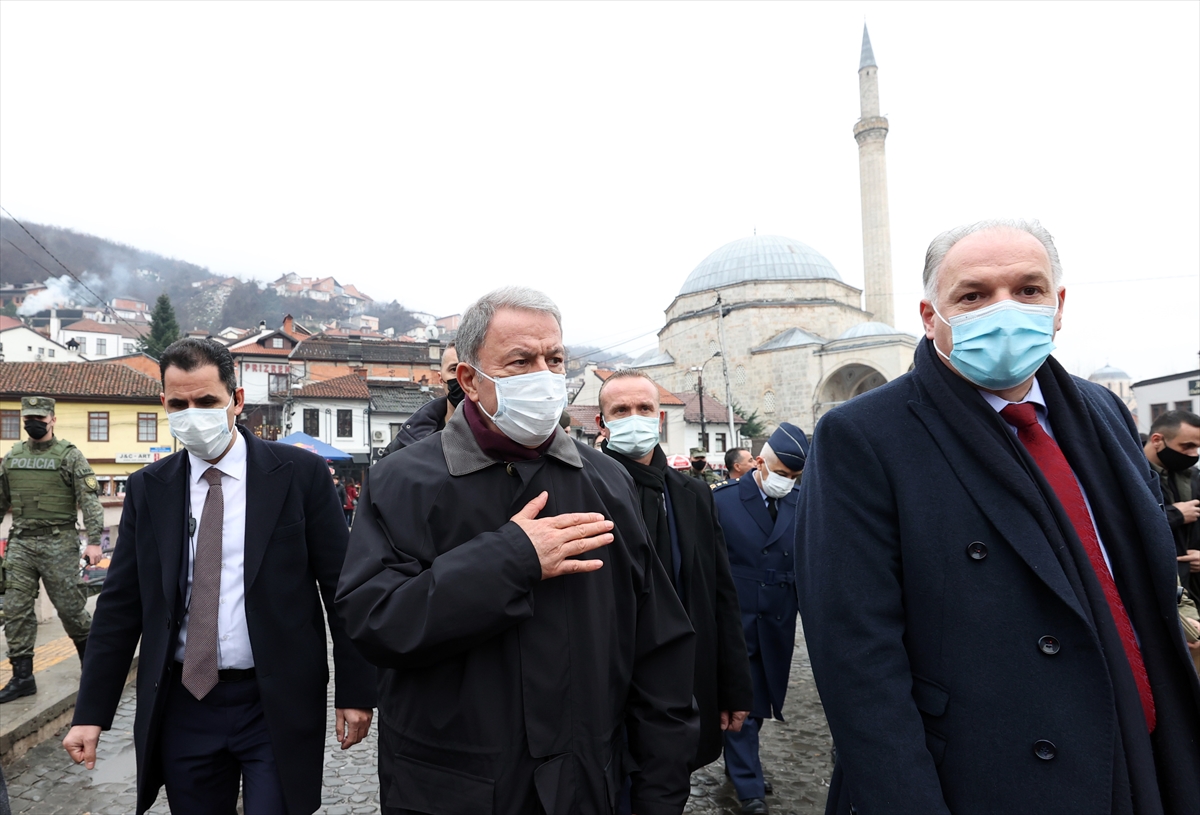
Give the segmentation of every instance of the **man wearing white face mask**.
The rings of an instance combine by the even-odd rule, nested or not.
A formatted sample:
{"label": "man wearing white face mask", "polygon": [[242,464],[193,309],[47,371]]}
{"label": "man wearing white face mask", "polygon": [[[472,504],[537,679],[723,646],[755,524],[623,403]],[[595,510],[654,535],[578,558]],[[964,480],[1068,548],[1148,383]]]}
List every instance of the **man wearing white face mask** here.
{"label": "man wearing white face mask", "polygon": [[709,486],[668,467],[665,454],[659,445],[659,388],[647,375],[632,368],[616,371],[602,383],[598,398],[601,414],[597,418],[604,452],[622,465],[634,480],[641,510],[652,544],[672,580],[697,635],[693,690],[700,713],[701,735],[697,752],[689,764],[692,770],[707,765],[721,755],[723,730],[739,731],[754,698],[736,591],[724,539]]}
{"label": "man wearing white face mask", "polygon": [[757,815],[766,811],[762,796],[772,791],[759,759],[759,733],[763,719],[782,719],[795,639],[796,616],[794,539],[798,485],[808,451],[808,441],[803,431],[792,423],[782,422],[754,460],[757,469],[737,481],[726,482],[712,493],[728,546],[729,558],[738,596],[745,639],[749,653],[755,701],[742,732],[725,732],[725,766],[746,814]]}
{"label": "man wearing white face mask", "polygon": [[921,313],[926,331],[911,373],[829,411],[818,423],[801,493],[797,546],[799,602],[813,671],[838,752],[826,812],[1195,813],[1200,794],[1200,689],[1180,627],[1176,603],[1175,551],[1157,480],[1149,470],[1134,423],[1122,402],[1107,389],[1069,375],[1051,355],[1065,300],[1060,261],[1050,234],[1036,221],[1007,220],[958,227],[935,238],[927,252]]}
{"label": "man wearing white face mask", "polygon": [[565,358],[558,308],[546,296],[530,289],[510,287],[487,294],[465,312],[456,339],[459,360],[456,375],[466,397],[443,429],[397,451],[376,464],[362,493],[336,600],[353,640],[381,669],[379,776],[384,815],[403,813],[613,813],[624,778],[631,775],[633,813],[681,813],[689,792],[688,760],[695,754],[698,725],[692,702],[694,634],[666,571],[649,543],[629,475],[608,456],[573,441],[558,425],[566,401]]}
{"label": "man wearing white face mask", "polygon": [[111,726],[136,646],[140,646],[135,738],[138,766],[137,814],[153,805],[162,785],[174,815],[233,815],[241,790],[246,815],[307,815],[319,807],[327,716],[326,614],[333,642],[336,732],[343,750],[367,736],[376,694],[376,672],[351,645],[332,602],[349,532],[323,459],[296,447],[264,441],[233,424],[245,400],[229,350],[213,340],[187,338],[170,345],[159,360],[170,431],[186,449],[146,467],[129,478],[117,544],[89,637],[72,727],[62,743],[72,759],[93,769],[101,731]]}

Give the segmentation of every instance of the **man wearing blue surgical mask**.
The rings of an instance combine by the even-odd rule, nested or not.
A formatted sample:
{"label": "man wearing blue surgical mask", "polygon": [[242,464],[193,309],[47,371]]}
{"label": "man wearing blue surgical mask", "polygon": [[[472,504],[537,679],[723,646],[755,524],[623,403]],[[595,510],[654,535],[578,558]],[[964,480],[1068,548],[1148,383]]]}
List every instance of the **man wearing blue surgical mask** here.
{"label": "man wearing blue surgical mask", "polygon": [[1063,318],[1062,268],[1052,237],[1037,221],[995,220],[952,229],[933,240],[926,257],[921,313],[926,331],[910,373],[833,409],[818,423],[801,493],[797,539],[798,595],[811,664],[838,753],[826,812],[877,811],[963,812],[1166,813],[1194,811],[1200,796],[1200,690],[1176,611],[1175,545],[1135,426],[1122,401],[1107,389],[1069,375],[1051,355]]}
{"label": "man wearing blue surgical mask", "polygon": [[381,667],[379,775],[383,814],[422,813],[612,812],[621,783],[630,776],[633,812],[682,813],[698,729],[692,698],[695,636],[668,574],[649,543],[629,477],[616,461],[571,439],[558,425],[567,399],[560,311],[545,294],[514,285],[491,292],[466,309],[457,332],[457,378],[466,397],[443,429],[397,451],[375,465],[363,489],[336,600],[360,652]]}
{"label": "man wearing blue surgical mask", "polygon": [[300,448],[259,439],[234,423],[245,403],[229,350],[214,340],[186,338],[169,345],[159,361],[170,431],[185,448],[129,477],[116,550],[95,613],[71,729],[62,743],[72,759],[93,769],[101,730],[110,728],[135,650],[139,648],[135,736],[138,764],[137,814],[152,806],[162,786],[175,815],[233,815],[241,792],[245,812],[307,815],[319,807],[329,682],[326,623],[333,642],[335,733],[343,750],[363,739],[369,730],[376,693],[376,672],[352,646],[333,604],[349,532],[324,460]]}
{"label": "man wearing blue surgical mask", "polygon": [[754,700],[737,596],[722,530],[709,486],[669,467],[659,442],[660,394],[658,385],[640,370],[626,369],[611,373],[601,386],[598,397],[601,413],[597,418],[602,450],[625,468],[635,483],[642,515],[654,548],[670,577],[698,637],[692,690],[700,713],[701,739],[688,767],[692,771],[715,761],[722,751],[722,732],[740,730]]}

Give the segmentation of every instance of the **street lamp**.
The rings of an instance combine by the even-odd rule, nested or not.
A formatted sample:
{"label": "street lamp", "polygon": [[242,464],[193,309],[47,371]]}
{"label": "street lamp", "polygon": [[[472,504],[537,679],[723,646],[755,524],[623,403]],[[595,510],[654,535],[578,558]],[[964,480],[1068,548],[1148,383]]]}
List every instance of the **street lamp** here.
{"label": "street lamp", "polygon": [[706,428],[706,423],[703,398],[704,394],[703,387],[703,367],[714,359],[722,355],[719,350],[714,352],[707,360],[699,366],[693,366],[689,370],[697,373],[697,391],[699,399],[700,417],[700,436],[701,444],[707,451],[708,447]]}

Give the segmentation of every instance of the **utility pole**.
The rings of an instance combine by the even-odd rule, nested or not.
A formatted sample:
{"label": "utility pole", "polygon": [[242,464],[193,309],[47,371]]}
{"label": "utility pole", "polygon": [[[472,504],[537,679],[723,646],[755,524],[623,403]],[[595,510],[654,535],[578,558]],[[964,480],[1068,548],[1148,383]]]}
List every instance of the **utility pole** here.
{"label": "utility pole", "polygon": [[689,370],[697,373],[697,392],[699,401],[701,430],[700,430],[701,446],[707,450],[709,449],[706,429],[706,421],[704,407],[703,372],[704,366],[714,358],[721,356],[721,351],[716,351],[703,363],[699,366],[693,366]]}
{"label": "utility pole", "polygon": [[727,362],[728,358],[726,347],[723,320],[725,313],[720,294],[717,294],[717,300],[720,352],[725,388],[729,437],[728,435],[727,449],[737,446],[737,440],[734,419],[729,375]]}

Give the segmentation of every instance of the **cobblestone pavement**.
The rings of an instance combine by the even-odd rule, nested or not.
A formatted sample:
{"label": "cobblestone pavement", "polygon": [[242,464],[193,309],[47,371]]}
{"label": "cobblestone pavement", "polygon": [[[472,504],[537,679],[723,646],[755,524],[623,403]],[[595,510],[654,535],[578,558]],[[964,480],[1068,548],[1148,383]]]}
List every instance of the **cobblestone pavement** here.
{"label": "cobblestone pavement", "polygon": [[[113,728],[101,735],[96,768],[90,772],[68,759],[60,744],[63,733],[43,743],[4,769],[14,815],[129,815],[135,807],[135,767],[132,731],[134,712],[133,684],[123,694]],[[830,759],[832,744],[808,664],[802,633],[799,629],[785,712],[789,721],[763,723],[761,758],[776,791],[766,799],[771,815],[823,812],[832,763]],[[376,727],[365,741],[343,752],[332,735],[333,711],[329,712],[330,732],[327,742],[321,815],[366,815],[379,812],[379,790],[376,769]],[[692,776],[692,796],[685,811],[694,815],[736,815],[740,809],[731,785],[725,780],[723,763],[719,760]],[[161,793],[150,815],[169,815],[165,793]]]}

